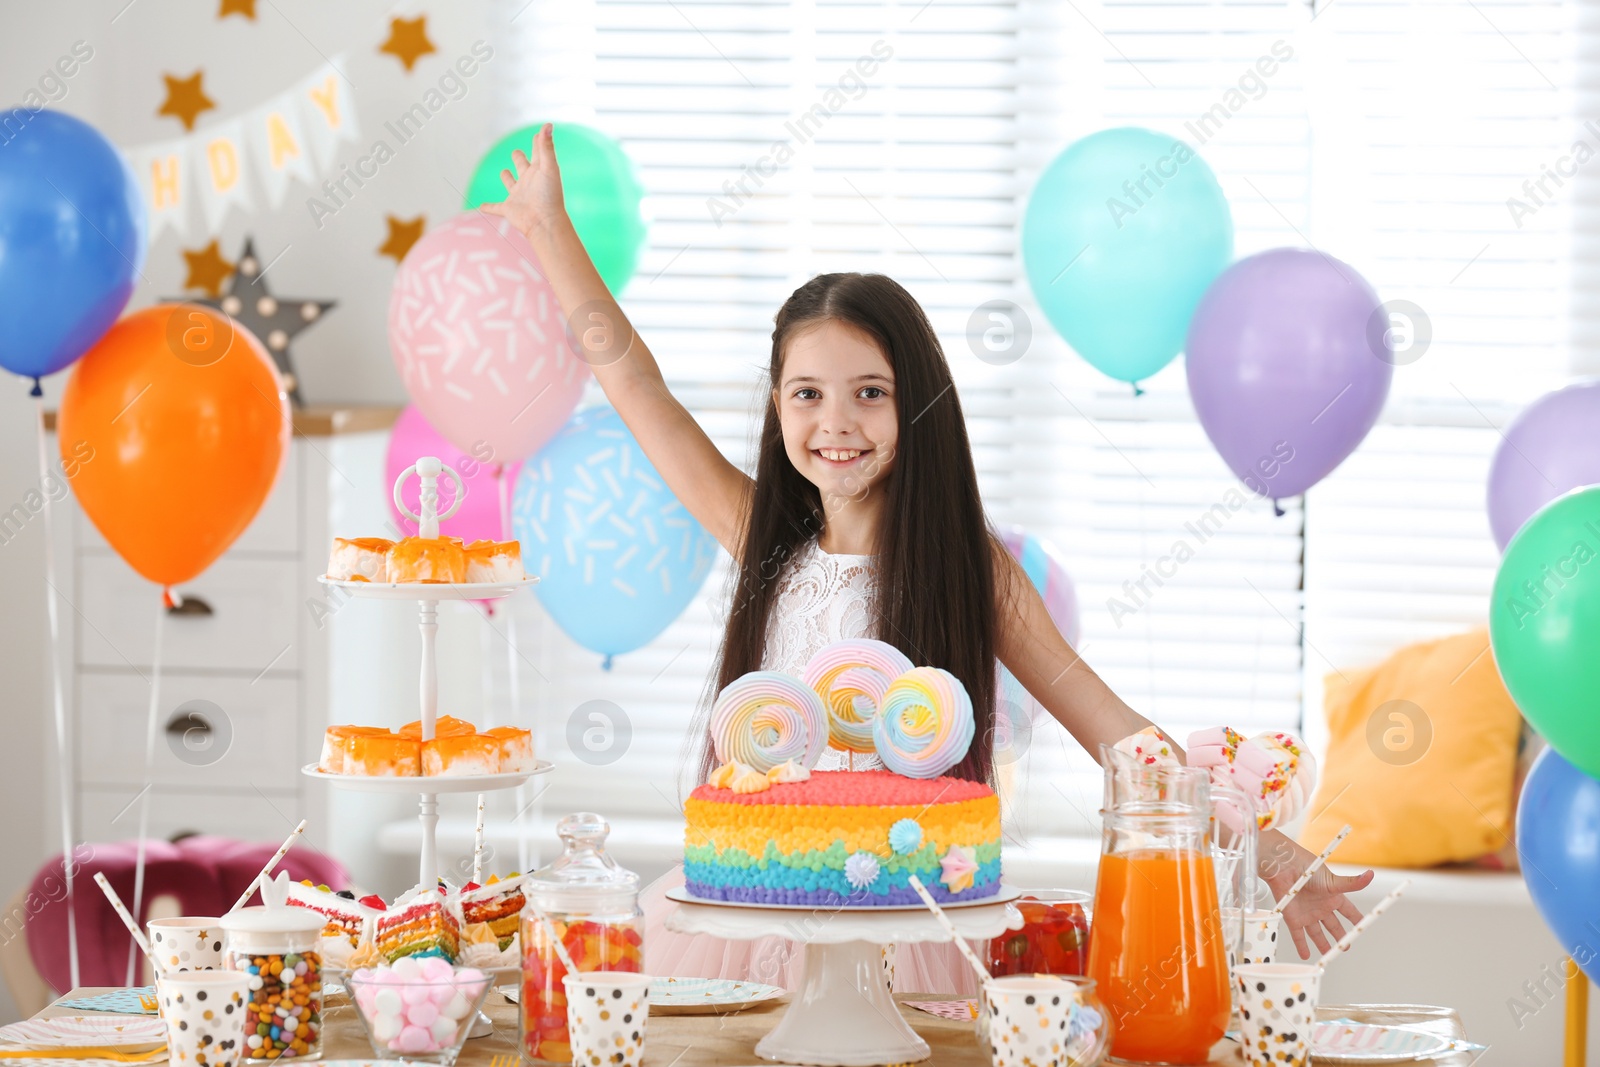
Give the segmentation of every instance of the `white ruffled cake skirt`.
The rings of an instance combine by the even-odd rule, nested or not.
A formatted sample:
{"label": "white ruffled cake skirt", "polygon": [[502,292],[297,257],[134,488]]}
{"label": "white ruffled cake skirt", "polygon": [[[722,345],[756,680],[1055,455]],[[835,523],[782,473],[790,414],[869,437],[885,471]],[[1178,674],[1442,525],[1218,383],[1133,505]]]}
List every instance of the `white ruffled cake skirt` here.
{"label": "white ruffled cake skirt", "polygon": [[[804,971],[805,945],[773,935],[750,940],[728,940],[709,935],[684,935],[666,928],[666,917],[677,905],[664,894],[685,884],[680,864],[646,887],[641,896],[645,930],[643,938],[645,973],[655,976],[734,979],[779,986],[792,992],[799,987]],[[949,994],[954,997],[976,997],[977,989],[974,974],[951,942],[899,944],[887,956],[893,971],[892,992]],[[982,945],[975,945],[981,958]]]}

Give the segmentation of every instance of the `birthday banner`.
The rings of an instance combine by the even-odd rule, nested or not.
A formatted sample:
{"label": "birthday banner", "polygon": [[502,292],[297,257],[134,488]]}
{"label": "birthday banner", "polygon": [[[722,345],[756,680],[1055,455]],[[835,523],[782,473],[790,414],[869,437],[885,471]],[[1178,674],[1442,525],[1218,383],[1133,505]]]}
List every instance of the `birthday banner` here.
{"label": "birthday banner", "polygon": [[186,240],[198,233],[217,234],[230,209],[250,210],[259,202],[272,209],[282,204],[292,177],[314,187],[332,168],[338,144],[358,137],[357,118],[349,87],[336,68],[339,58],[245,114],[170,141],[122,150],[134,173],[146,205],[152,242],[169,226]]}

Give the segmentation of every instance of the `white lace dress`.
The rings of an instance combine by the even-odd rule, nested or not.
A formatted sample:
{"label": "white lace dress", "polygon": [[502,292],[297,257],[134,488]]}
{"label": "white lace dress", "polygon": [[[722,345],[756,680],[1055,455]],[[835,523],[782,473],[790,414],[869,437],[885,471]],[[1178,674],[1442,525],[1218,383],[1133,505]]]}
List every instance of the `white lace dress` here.
{"label": "white lace dress", "polygon": [[[838,640],[871,636],[872,556],[827,554],[812,539],[782,572],[764,649],[762,668],[801,676],[807,662],[821,648]],[[680,866],[648,886],[643,895],[646,929],[644,942],[646,974],[738,979],[797,988],[804,968],[804,947],[782,938],[769,937],[751,941],[729,941],[705,935],[687,937],[665,929],[665,915],[675,905],[664,897],[667,890],[684,885]],[[976,993],[972,975],[952,944],[920,944],[900,947],[894,954],[894,988],[898,992]],[[870,769],[882,766],[874,755],[848,752],[830,747],[822,754],[817,770]]]}

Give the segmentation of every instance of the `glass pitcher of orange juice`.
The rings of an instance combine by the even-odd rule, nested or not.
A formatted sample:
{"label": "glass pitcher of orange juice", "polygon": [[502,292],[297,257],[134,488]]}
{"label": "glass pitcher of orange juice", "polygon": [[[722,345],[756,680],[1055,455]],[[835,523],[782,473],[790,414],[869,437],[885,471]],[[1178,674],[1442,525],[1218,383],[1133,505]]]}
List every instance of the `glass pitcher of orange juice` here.
{"label": "glass pitcher of orange juice", "polygon": [[1244,856],[1234,876],[1241,880],[1235,900],[1248,890],[1242,879],[1254,877],[1256,849],[1254,809],[1242,791],[1213,785],[1206,769],[1145,764],[1125,753],[1101,745],[1101,761],[1105,769],[1102,846],[1091,927],[1089,973],[1114,1021],[1111,1055],[1118,1060],[1142,1064],[1202,1065],[1226,1030],[1231,1011],[1227,939],[1242,937],[1242,928],[1223,929],[1211,848],[1216,831],[1212,802],[1235,805],[1242,814]]}

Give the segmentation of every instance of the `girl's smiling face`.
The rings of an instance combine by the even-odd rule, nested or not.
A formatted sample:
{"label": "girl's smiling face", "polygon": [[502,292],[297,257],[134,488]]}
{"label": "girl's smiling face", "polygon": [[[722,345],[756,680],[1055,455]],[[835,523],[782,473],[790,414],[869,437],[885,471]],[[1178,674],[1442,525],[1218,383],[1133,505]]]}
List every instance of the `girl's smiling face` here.
{"label": "girl's smiling face", "polygon": [[819,489],[826,503],[831,498],[859,499],[885,479],[893,467],[898,428],[894,373],[885,355],[869,334],[831,318],[792,335],[783,354],[782,375],[773,392],[781,425],[786,452],[796,469]]}

